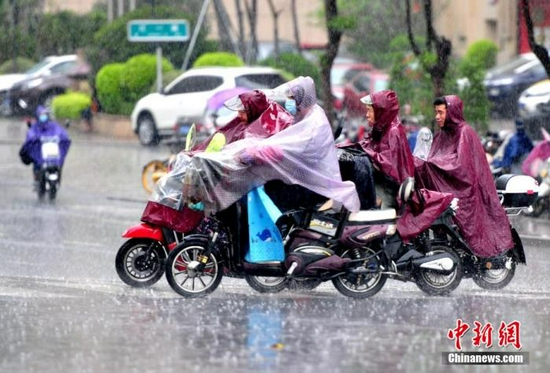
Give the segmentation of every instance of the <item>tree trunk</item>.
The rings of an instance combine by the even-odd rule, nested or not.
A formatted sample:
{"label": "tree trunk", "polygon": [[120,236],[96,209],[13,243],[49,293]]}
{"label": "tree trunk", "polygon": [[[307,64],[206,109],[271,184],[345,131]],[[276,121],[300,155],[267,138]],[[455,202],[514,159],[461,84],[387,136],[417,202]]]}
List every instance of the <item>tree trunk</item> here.
{"label": "tree trunk", "polygon": [[231,22],[228,15],[224,5],[221,0],[214,0],[214,6],[217,20],[218,24],[218,30],[220,42],[222,49],[228,50],[240,56],[240,52],[239,51],[236,43],[232,36],[232,31]]}
{"label": "tree trunk", "polygon": [[550,77],[550,58],[548,54],[548,50],[543,46],[535,42],[533,26],[533,22],[530,13],[529,0],[521,0],[521,11],[523,14],[525,21],[528,34],[528,38],[530,47],[542,64],[548,76]]}
{"label": "tree trunk", "polygon": [[244,31],[244,14],[242,9],[241,0],[235,0],[235,6],[237,11],[238,31],[238,44],[241,55],[246,56],[245,40]]}
{"label": "tree trunk", "polygon": [[251,0],[250,5],[246,0],[245,3],[249,22],[250,36],[250,44],[247,50],[247,56],[246,60],[248,64],[255,64],[257,59],[258,51],[257,30],[256,26],[257,24],[257,0]]}
{"label": "tree trunk", "polygon": [[302,51],[302,48],[300,38],[299,28],[297,15],[296,4],[296,0],[292,0],[291,3],[291,8],[293,25],[294,33],[295,44],[297,49],[300,53],[301,55]]}
{"label": "tree trunk", "polygon": [[330,76],[331,71],[334,60],[337,56],[342,35],[342,32],[338,29],[334,27],[334,21],[338,14],[337,0],[324,0],[325,19],[326,21],[328,36],[328,43],[326,51],[322,56],[320,61],[321,67],[321,89],[324,106],[327,116],[332,124],[335,125],[336,119],[336,115],[334,109],[332,95]]}
{"label": "tree trunk", "polygon": [[280,53],[279,42],[278,22],[278,18],[281,11],[280,10],[276,10],[272,0],[268,0],[268,4],[270,8],[273,19],[274,43],[274,53],[275,57],[278,57]]}
{"label": "tree trunk", "polygon": [[[450,58],[452,51],[452,43],[447,39],[437,35],[433,26],[432,0],[424,0],[424,14],[427,26],[426,45],[427,51],[431,51],[435,44],[435,52],[437,56],[437,60],[435,64],[430,66],[422,66],[430,75],[435,98],[444,94],[444,79],[449,67]],[[415,42],[412,30],[410,0],[406,0],[406,21],[409,41],[414,54],[418,59],[423,53]]]}

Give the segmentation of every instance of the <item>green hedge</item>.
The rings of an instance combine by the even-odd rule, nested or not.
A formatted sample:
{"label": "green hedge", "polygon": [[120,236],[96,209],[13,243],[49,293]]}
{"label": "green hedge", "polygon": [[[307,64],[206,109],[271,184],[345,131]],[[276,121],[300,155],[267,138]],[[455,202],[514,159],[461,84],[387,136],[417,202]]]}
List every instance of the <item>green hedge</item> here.
{"label": "green hedge", "polygon": [[112,64],[108,64],[100,69],[96,77],[96,90],[98,98],[105,112],[113,114],[118,114],[122,112],[122,76],[124,72],[125,64],[121,63],[116,63]]}
{"label": "green hedge", "polygon": [[6,61],[0,65],[0,75],[6,74],[17,73],[25,72],[26,71],[36,64],[33,60],[26,58],[22,57],[18,57],[16,60],[16,70],[13,69],[13,62],[11,59]]}
{"label": "green hedge", "polygon": [[194,62],[193,67],[219,66],[232,67],[239,67],[245,65],[241,58],[235,54],[227,52],[211,52],[209,53],[205,53],[198,57],[196,61]]}
{"label": "green hedge", "polygon": [[[142,97],[148,94],[152,83],[156,81],[157,62],[157,58],[155,55],[147,54],[141,54],[131,58],[125,63],[125,67],[121,76],[122,82],[121,84],[123,88],[122,93],[122,97],[123,101],[132,102],[136,102]],[[163,58],[162,63],[162,72],[165,73],[174,69],[171,63],[167,60]]]}
{"label": "green hedge", "polygon": [[[125,63],[121,63],[107,64],[100,69],[96,77],[95,85],[98,98],[105,112],[111,114],[116,114],[127,115],[131,113],[137,101],[148,94],[156,78],[156,55],[142,54],[131,58]],[[163,72],[169,73],[173,68],[172,64],[167,60],[163,59],[162,64]]]}
{"label": "green hedge", "polygon": [[67,93],[59,95],[55,97],[52,103],[53,111],[56,118],[61,119],[80,119],[82,111],[90,107],[91,103],[91,98],[87,94],[79,92],[67,92]]}

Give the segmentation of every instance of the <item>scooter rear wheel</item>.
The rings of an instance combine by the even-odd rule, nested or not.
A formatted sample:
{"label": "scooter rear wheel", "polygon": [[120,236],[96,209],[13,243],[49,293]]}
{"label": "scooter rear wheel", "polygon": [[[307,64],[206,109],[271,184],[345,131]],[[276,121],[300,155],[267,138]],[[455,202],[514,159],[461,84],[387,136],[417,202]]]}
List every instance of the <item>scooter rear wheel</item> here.
{"label": "scooter rear wheel", "polygon": [[285,277],[267,277],[259,276],[245,275],[245,279],[249,286],[255,290],[261,293],[277,293],[285,289],[287,280]]}
{"label": "scooter rear wheel", "polygon": [[[338,291],[342,294],[349,297],[360,299],[371,297],[378,293],[383,288],[388,276],[380,272],[380,258],[374,255],[375,251],[369,248],[362,250],[365,253],[361,256],[370,258],[361,264],[367,269],[372,269],[376,273],[358,274],[346,274],[332,279],[333,284]],[[350,251],[348,250],[343,253],[342,258],[351,258]]]}
{"label": "scooter rear wheel", "polygon": [[447,253],[454,257],[455,266],[452,272],[448,274],[444,274],[430,269],[418,269],[414,274],[415,278],[415,282],[419,289],[428,295],[437,296],[447,295],[459,286],[463,276],[463,270],[461,262],[457,254],[452,249],[442,245],[432,245],[432,251],[434,254]]}
{"label": "scooter rear wheel", "polygon": [[203,269],[193,268],[194,265],[198,264],[199,258],[206,250],[207,241],[198,239],[190,239],[181,243],[171,251],[166,261],[166,277],[169,284],[175,292],[184,297],[189,298],[195,298],[204,297],[215,290],[219,286],[223,275],[221,267],[215,255],[211,253]]}
{"label": "scooter rear wheel", "polygon": [[484,289],[491,290],[496,290],[501,289],[508,285],[511,281],[515,275],[516,263],[512,258],[508,258],[505,268],[492,269],[482,268],[477,268],[477,272],[473,274],[472,278],[476,284],[480,287]]}
{"label": "scooter rear wheel", "polygon": [[[152,286],[164,275],[164,262],[166,258],[166,254],[157,242],[151,239],[139,239],[135,238],[129,240],[120,247],[115,260],[115,264],[117,273],[123,282],[130,286],[140,288]],[[148,256],[147,253],[150,245],[154,245]]]}

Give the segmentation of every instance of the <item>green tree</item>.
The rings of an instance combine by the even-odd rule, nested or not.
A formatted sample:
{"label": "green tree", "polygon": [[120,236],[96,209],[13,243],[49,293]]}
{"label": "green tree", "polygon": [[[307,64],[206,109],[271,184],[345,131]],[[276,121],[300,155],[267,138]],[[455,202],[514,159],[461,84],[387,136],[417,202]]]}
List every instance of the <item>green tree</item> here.
{"label": "green tree", "polygon": [[[318,66],[299,54],[287,53],[283,53],[276,57],[271,57],[259,62],[260,65],[268,66],[279,69],[290,74],[291,75],[287,77],[289,80],[299,76],[309,76],[316,82],[320,81],[320,72]],[[319,95],[319,86],[316,86],[316,87]]]}
{"label": "green tree", "polygon": [[488,129],[490,103],[487,97],[486,90],[483,82],[487,69],[495,65],[498,48],[494,42],[486,40],[480,40],[470,45],[464,57],[461,61],[458,69],[467,82],[460,94],[464,104],[464,115],[466,120],[475,127],[478,132],[485,133]]}
{"label": "green tree", "polygon": [[[403,1],[372,0],[347,0],[340,2],[340,13],[345,16],[353,17],[354,21],[354,27],[346,31],[346,39],[343,43],[351,53],[363,61],[367,61],[378,68],[385,69],[389,69],[394,60],[392,52],[387,48],[391,41],[397,36],[406,33],[407,27],[404,16],[405,12],[405,5]],[[411,19],[413,31],[418,32],[426,26],[423,18],[419,14],[415,13]]]}
{"label": "green tree", "polygon": [[57,13],[44,14],[37,24],[36,43],[37,54],[41,56],[59,54],[72,54],[78,49],[91,45],[94,33],[106,24],[106,16],[104,12],[94,11],[84,15],[79,15],[69,11],[65,11]]}

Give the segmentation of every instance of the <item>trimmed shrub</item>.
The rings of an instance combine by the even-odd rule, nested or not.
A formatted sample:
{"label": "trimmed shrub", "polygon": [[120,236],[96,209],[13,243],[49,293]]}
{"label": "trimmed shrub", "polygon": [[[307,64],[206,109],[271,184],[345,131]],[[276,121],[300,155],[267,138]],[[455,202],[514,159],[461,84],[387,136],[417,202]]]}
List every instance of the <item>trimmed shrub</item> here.
{"label": "trimmed shrub", "polygon": [[16,57],[16,71],[13,70],[13,60],[8,60],[0,65],[0,75],[6,74],[17,73],[25,72],[26,71],[36,64],[33,60],[27,58],[21,57]]}
{"label": "trimmed shrub", "polygon": [[80,119],[82,111],[90,107],[91,103],[91,99],[89,95],[79,92],[67,92],[67,93],[59,95],[55,97],[52,103],[53,111],[56,118],[63,119]]}
{"label": "trimmed shrub", "polygon": [[115,63],[113,64],[108,64],[100,69],[96,77],[96,88],[98,99],[106,113],[117,114],[121,114],[122,110],[122,76],[126,65],[122,63]]}
{"label": "trimmed shrub", "polygon": [[234,67],[239,67],[245,65],[241,58],[235,54],[227,52],[211,52],[209,53],[205,53],[198,57],[196,61],[194,62],[193,67],[217,66]]}
{"label": "trimmed shrub", "polygon": [[[132,102],[136,102],[142,97],[149,93],[151,85],[156,80],[157,58],[155,55],[147,54],[142,54],[130,58],[124,65],[124,69],[121,76],[122,96],[122,101]],[[163,73],[173,70],[173,66],[168,60],[163,58],[162,63],[162,69]]]}

